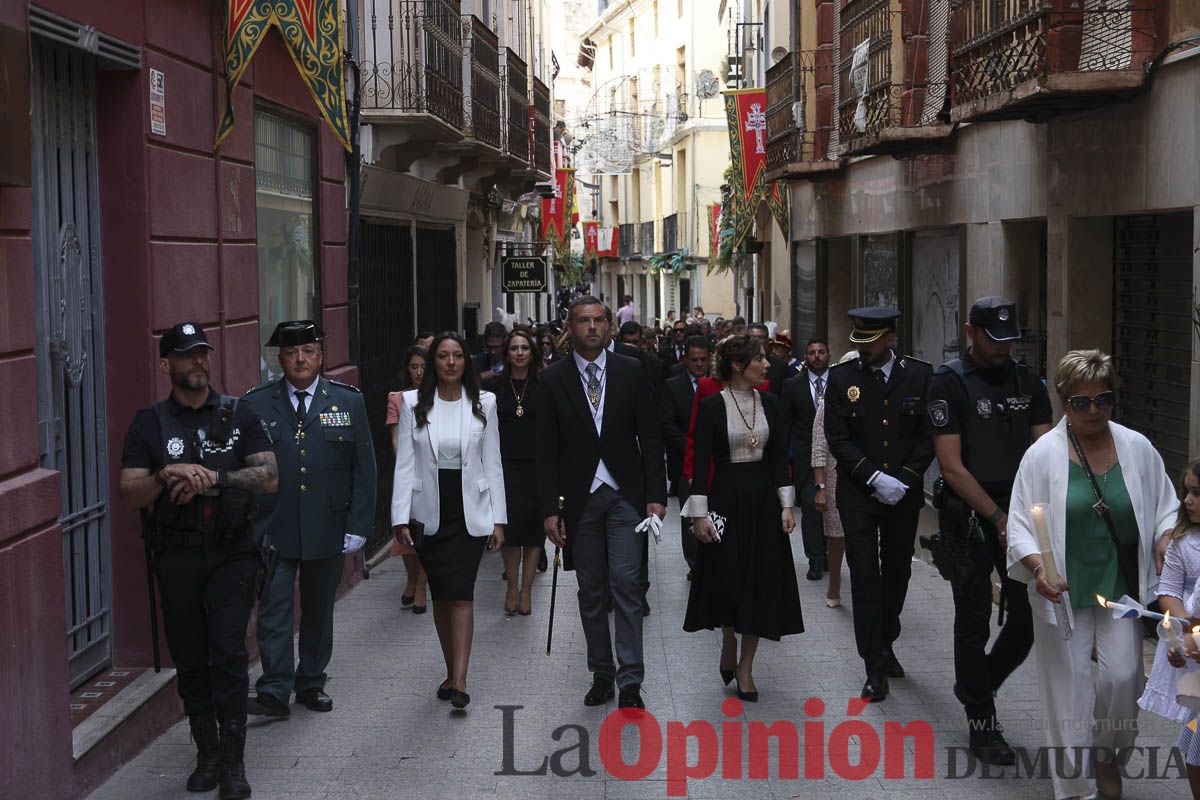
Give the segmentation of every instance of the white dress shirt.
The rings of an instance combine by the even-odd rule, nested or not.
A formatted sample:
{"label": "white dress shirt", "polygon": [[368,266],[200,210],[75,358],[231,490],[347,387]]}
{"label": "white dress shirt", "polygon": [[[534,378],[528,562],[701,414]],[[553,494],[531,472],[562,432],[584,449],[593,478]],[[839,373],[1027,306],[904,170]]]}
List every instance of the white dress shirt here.
{"label": "white dress shirt", "polygon": [[296,387],[285,379],[289,399],[294,412],[298,409],[298,399],[295,394],[300,391],[304,391],[308,393],[305,399],[305,405],[306,411],[311,409],[318,379],[314,379],[310,385],[306,387]]}
{"label": "white dress shirt", "polygon": [[879,368],[872,368],[872,372],[882,372],[884,376],[884,382],[890,381],[890,376],[896,363],[896,357],[894,351],[890,351],[890,359],[886,364]]}
{"label": "white dress shirt", "polygon": [[[588,379],[586,371],[589,363],[595,363],[599,371],[597,375],[600,385],[600,396],[598,408],[592,406],[591,401],[587,399],[587,406],[592,413],[597,435],[601,435],[603,426],[603,418],[606,388],[606,373],[607,351],[602,349],[594,362],[589,362],[576,352],[573,354],[583,388],[586,400],[588,389]],[[599,459],[595,477],[588,492],[593,493],[603,484],[615,490],[619,490],[618,484],[604,463],[603,459]]]}

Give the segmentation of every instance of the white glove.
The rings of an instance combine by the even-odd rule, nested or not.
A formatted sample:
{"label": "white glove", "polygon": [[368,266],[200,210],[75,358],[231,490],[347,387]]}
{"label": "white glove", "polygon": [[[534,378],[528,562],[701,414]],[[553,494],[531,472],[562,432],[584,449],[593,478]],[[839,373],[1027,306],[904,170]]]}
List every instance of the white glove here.
{"label": "white glove", "polygon": [[360,536],[349,533],[344,534],[343,553],[351,553],[356,552],[362,548],[367,541],[365,537]]}
{"label": "white glove", "polygon": [[651,514],[635,528],[635,532],[644,532],[648,531],[653,535],[656,545],[661,544],[662,540],[661,531],[663,522],[656,514]]}
{"label": "white glove", "polygon": [[872,496],[886,505],[896,505],[906,494],[908,487],[898,479],[881,472],[876,475],[872,485],[875,490]]}

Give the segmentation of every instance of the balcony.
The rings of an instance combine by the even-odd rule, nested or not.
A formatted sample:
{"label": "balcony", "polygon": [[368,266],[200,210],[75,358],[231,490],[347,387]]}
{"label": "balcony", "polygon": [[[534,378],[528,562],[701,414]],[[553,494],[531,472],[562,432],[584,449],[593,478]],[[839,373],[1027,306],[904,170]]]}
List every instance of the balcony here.
{"label": "balcony", "polygon": [[550,89],[539,79],[535,77],[532,82],[533,116],[532,124],[534,168],[541,178],[549,179],[552,170],[550,117],[551,109]]}
{"label": "balcony", "polygon": [[618,225],[618,254],[621,259],[628,259],[640,252],[637,247],[636,238],[636,226],[632,223]]}
{"label": "balcony", "polygon": [[364,123],[405,121],[416,132],[424,131],[427,135],[413,137],[455,141],[462,137],[464,128],[463,33],[459,0],[363,0],[363,59],[361,64]]}
{"label": "balcony", "polygon": [[1154,0],[951,0],[950,32],[952,105],[951,118],[954,122],[1028,118],[1035,119],[1113,101],[1136,91],[1145,80],[1144,65],[1153,59],[1157,48],[1156,33],[1162,8],[1167,5]]}
{"label": "balcony", "polygon": [[673,253],[679,249],[679,232],[680,214],[676,213],[664,217],[662,221],[662,253]]}
{"label": "balcony", "polygon": [[768,180],[810,178],[835,172],[841,168],[842,162],[837,154],[833,132],[833,74],[831,54],[827,51],[790,52],[766,71],[766,132],[766,164]]}
{"label": "balcony", "polygon": [[472,15],[464,18],[463,25],[467,38],[464,53],[464,71],[470,75],[465,101],[464,133],[467,137],[498,152],[502,145],[502,86],[500,72],[498,38],[483,21]]}
{"label": "balcony", "polygon": [[505,116],[503,153],[521,168],[527,167],[530,161],[529,88],[527,66],[517,53],[509,48],[504,48],[503,83],[505,90]]}
{"label": "balcony", "polygon": [[637,252],[645,258],[660,252],[657,248],[656,235],[656,226],[654,220],[638,223],[638,231]]}
{"label": "balcony", "polygon": [[[848,0],[840,12],[837,123],[842,157],[878,154],[906,155],[939,148],[953,131],[945,111],[948,84],[948,0]],[[866,58],[857,74],[853,74],[856,47],[865,45]]]}

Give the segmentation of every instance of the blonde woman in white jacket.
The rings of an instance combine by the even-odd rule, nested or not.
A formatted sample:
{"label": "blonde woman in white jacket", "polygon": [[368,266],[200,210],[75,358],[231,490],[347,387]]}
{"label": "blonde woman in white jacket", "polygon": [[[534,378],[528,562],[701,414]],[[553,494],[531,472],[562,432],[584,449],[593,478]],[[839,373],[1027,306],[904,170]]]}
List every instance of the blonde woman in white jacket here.
{"label": "blonde woman in white jacket", "polygon": [[497,550],[503,543],[507,515],[495,395],[481,390],[462,338],[450,331],[436,336],[430,347],[431,368],[427,369],[420,388],[403,393],[398,427],[391,516],[397,540],[412,546],[412,522],[420,522],[425,535],[416,552],[427,575],[433,603],[434,620],[446,665],[446,678],[437,688],[437,697],[462,710],[471,700],[465,690],[473,633],[473,590],[484,549]]}
{"label": "blonde woman in white jacket", "polygon": [[[1054,384],[1065,414],[1056,427],[1029,448],[1016,475],[1007,528],[1009,577],[1028,583],[1034,620],[1034,644],[1048,747],[1062,749],[1062,760],[1052,757],[1055,798],[1083,798],[1100,791],[1101,796],[1120,797],[1121,781],[1117,758],[1134,743],[1137,732],[1137,701],[1143,685],[1142,627],[1137,619],[1114,619],[1110,611],[1099,606],[1096,594],[1113,600],[1126,593],[1141,601],[1154,600],[1157,585],[1156,546],[1173,525],[1180,502],[1160,456],[1145,436],[1110,420],[1115,399],[1112,359],[1096,349],[1069,352],[1059,364]],[[1063,584],[1058,588],[1049,584],[1030,507],[1048,503],[1050,547]],[[1073,636],[1064,641],[1056,625],[1055,605],[1068,601],[1073,618]],[[1115,544],[1079,452],[1092,471],[1116,533]]]}

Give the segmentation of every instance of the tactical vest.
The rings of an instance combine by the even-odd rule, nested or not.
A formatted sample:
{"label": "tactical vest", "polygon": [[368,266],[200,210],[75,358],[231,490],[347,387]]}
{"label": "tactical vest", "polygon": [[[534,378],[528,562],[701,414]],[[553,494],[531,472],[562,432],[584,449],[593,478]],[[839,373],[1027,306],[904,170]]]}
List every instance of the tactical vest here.
{"label": "tactical vest", "polygon": [[[247,534],[250,528],[249,515],[253,499],[253,493],[240,489],[215,487],[183,506],[170,502],[170,492],[164,489],[155,502],[150,517],[161,544],[198,544],[204,541],[231,541]],[[167,401],[158,402],[154,407],[159,422],[164,465],[181,464],[199,464],[213,471],[241,469],[244,465],[234,449],[240,435],[234,424],[238,398],[218,395],[218,404],[211,414],[208,425],[192,430],[185,427],[171,411]]]}
{"label": "tactical vest", "polygon": [[1020,462],[1031,441],[1032,387],[1036,378],[1028,367],[1013,362],[1011,374],[1001,383],[993,384],[984,379],[981,369],[966,375],[962,359],[954,359],[945,365],[960,379],[968,398],[961,424],[961,448],[963,464],[985,490],[995,497],[1009,495]]}

